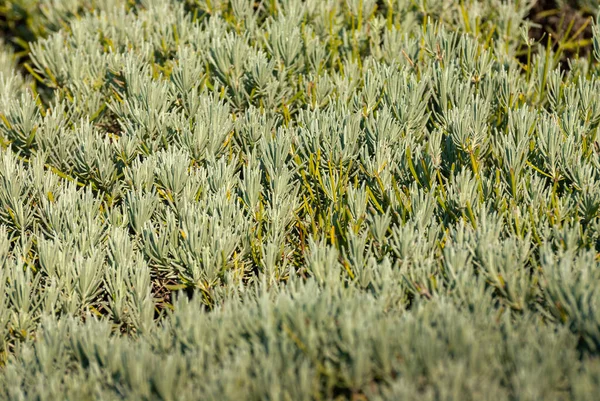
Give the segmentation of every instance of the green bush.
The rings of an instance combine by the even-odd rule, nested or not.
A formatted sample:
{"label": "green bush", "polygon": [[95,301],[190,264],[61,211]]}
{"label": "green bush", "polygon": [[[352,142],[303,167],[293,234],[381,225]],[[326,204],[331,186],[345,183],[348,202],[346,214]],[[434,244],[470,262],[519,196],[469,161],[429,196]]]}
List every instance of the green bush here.
{"label": "green bush", "polygon": [[594,53],[561,65],[561,46],[528,39],[530,1],[297,0],[45,1],[3,2],[0,10],[10,44],[22,44],[20,52],[4,43],[0,47],[0,398],[10,400],[593,400],[600,391],[600,103],[600,28],[594,27]]}

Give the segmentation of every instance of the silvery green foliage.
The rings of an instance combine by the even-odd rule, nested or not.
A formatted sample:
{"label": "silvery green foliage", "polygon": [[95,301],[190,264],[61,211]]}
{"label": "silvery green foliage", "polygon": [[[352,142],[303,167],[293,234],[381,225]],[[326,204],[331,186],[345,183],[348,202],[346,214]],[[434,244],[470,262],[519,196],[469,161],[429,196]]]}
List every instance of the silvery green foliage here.
{"label": "silvery green foliage", "polygon": [[[525,38],[530,2],[479,1],[329,0],[252,2],[248,0],[17,1],[23,14],[5,14],[16,22],[30,14],[28,29],[38,40],[27,44],[27,64],[20,70],[14,52],[0,45],[0,399],[260,400],[437,400],[594,399],[600,390],[600,171],[599,34],[595,28],[593,60],[572,60],[568,73],[559,69],[557,55]],[[520,64],[517,55],[530,49],[529,64]]]}

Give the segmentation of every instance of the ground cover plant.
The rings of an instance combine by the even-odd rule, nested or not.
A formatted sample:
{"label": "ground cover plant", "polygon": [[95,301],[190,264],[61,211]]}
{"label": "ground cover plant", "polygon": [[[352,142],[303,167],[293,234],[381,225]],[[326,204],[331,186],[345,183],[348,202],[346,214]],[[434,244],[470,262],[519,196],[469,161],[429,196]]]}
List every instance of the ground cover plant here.
{"label": "ground cover plant", "polygon": [[[0,2],[3,41],[0,47],[0,399],[17,400],[596,400],[600,390],[600,79],[600,27],[590,21],[539,36],[531,19],[534,1],[354,0],[21,0]],[[595,2],[581,1],[571,7],[597,7]]]}

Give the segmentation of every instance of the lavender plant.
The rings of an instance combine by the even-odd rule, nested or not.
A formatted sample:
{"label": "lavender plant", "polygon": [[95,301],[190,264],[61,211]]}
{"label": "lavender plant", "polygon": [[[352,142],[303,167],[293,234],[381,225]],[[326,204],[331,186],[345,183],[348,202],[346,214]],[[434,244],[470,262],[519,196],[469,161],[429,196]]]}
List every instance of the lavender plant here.
{"label": "lavender plant", "polygon": [[[566,65],[551,45],[529,39],[527,14],[534,2],[476,1],[248,0],[40,1],[3,2],[0,13],[22,50],[0,45],[0,398],[11,400],[97,399],[116,400],[385,400],[389,399],[462,400],[592,400],[600,391],[600,99],[600,34],[594,25],[593,52]],[[19,20],[28,31],[16,35]]]}

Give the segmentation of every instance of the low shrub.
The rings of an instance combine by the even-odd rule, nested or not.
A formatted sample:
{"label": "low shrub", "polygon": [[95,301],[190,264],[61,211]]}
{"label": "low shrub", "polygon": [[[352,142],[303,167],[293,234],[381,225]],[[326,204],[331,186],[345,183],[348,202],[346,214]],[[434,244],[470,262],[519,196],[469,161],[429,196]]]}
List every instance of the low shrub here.
{"label": "low shrub", "polygon": [[0,319],[0,397],[9,400],[230,400],[486,400],[594,400],[600,389],[600,149],[598,130],[600,119],[600,33],[594,24],[588,54],[562,61],[569,47],[547,35],[539,42],[530,37],[532,2],[372,0],[199,0],[23,1],[3,2],[0,10],[7,37],[0,48]]}

